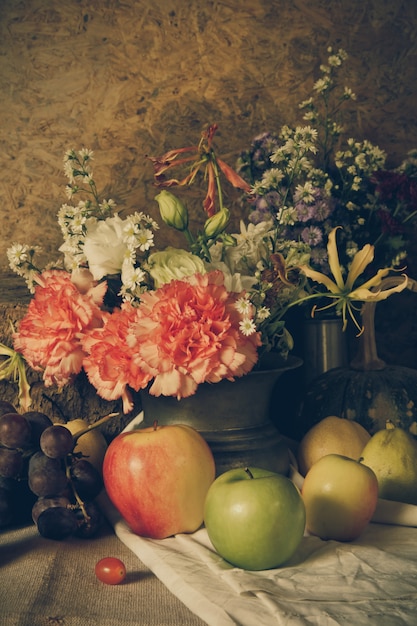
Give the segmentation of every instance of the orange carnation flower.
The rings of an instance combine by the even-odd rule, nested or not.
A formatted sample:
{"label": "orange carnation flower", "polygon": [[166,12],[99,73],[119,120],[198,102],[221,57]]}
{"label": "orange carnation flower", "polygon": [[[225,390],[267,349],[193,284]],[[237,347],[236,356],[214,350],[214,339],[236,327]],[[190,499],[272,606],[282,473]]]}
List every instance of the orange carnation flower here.
{"label": "orange carnation flower", "polygon": [[242,376],[252,369],[258,358],[257,348],[261,343],[259,332],[246,337],[238,330],[241,317],[235,306],[238,294],[229,293],[223,283],[224,278],[221,272],[216,271],[204,275],[196,274],[183,281],[174,280],[155,291],[146,292],[138,309],[136,319],[130,330],[128,340],[140,367],[146,367],[152,372],[157,372],[150,390],[151,395],[175,396],[179,399],[194,394],[199,384],[205,382],[217,382],[225,378],[233,380],[235,376]]}
{"label": "orange carnation flower", "polygon": [[129,386],[137,390],[146,386],[152,378],[152,374],[144,369],[140,368],[133,358],[133,351],[127,343],[127,336],[130,325],[136,317],[136,309],[129,303],[124,303],[121,309],[115,309],[112,314],[106,316],[104,326],[93,330],[83,338],[83,348],[88,354],[82,363],[91,384],[96,388],[98,395],[107,400],[114,400],[122,397],[124,413],[129,413],[133,408],[133,403],[129,389]]}
{"label": "orange carnation flower", "polygon": [[173,280],[156,290],[143,293],[139,307],[135,308],[128,304],[124,304],[121,311],[115,312],[107,318],[104,327],[87,334],[82,345],[89,355],[83,362],[90,380],[97,390],[98,394],[107,399],[126,398],[129,386],[136,390],[143,389],[152,381],[149,391],[152,395],[174,396],[180,399],[194,394],[199,384],[205,382],[215,383],[225,378],[232,380],[249,372],[258,360],[257,348],[261,345],[260,333],[255,332],[246,337],[238,328],[243,316],[235,306],[237,300],[242,294],[228,292],[223,283],[224,277],[219,270],[204,275],[196,274],[184,280]]}
{"label": "orange carnation flower", "polygon": [[83,359],[86,355],[81,346],[80,339],[85,332],[102,324],[102,313],[100,309],[107,287],[105,282],[93,287],[81,294],[68,272],[59,270],[47,270],[37,277],[34,297],[30,303],[26,314],[19,324],[19,330],[13,336],[15,350],[22,354],[30,367],[37,371],[43,371],[43,378],[46,386],[57,385],[61,387],[71,381],[73,377],[81,371]]}

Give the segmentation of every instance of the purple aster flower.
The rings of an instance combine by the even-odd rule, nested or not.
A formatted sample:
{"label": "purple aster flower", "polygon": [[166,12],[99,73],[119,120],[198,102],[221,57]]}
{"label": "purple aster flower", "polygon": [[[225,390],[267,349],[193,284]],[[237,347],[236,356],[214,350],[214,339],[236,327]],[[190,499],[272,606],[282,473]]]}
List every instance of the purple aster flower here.
{"label": "purple aster flower", "polygon": [[269,210],[269,205],[268,200],[266,196],[259,196],[256,198],[255,207],[256,205],[256,210],[260,211],[264,211]]}
{"label": "purple aster flower", "polygon": [[271,191],[264,195],[260,195],[252,196],[251,203],[253,206],[249,219],[252,223],[256,224],[262,221],[265,221],[276,215],[278,209],[281,204],[280,196],[276,191]]}
{"label": "purple aster flower", "polygon": [[304,222],[308,221],[314,217],[314,205],[309,205],[303,202],[298,202],[294,207],[298,221]]}
{"label": "purple aster flower", "polygon": [[318,201],[313,207],[313,219],[321,222],[327,219],[332,212],[334,208],[334,204],[331,198],[323,198]]}
{"label": "purple aster flower", "polygon": [[310,226],[303,229],[301,233],[301,237],[304,242],[312,247],[317,246],[323,241],[323,236],[322,232],[319,227],[314,226]]}
{"label": "purple aster flower", "polygon": [[277,148],[279,144],[279,140],[277,136],[269,132],[264,132],[254,138],[249,151],[248,154],[254,167],[260,170],[271,168],[270,156]]}
{"label": "purple aster flower", "polygon": [[255,210],[253,210],[249,216],[249,221],[255,225],[267,220],[270,219],[271,215],[269,211]]}
{"label": "purple aster flower", "polygon": [[329,269],[327,255],[327,251],[323,248],[314,248],[311,250],[310,261],[312,267],[321,269],[323,271],[324,269],[326,274]]}

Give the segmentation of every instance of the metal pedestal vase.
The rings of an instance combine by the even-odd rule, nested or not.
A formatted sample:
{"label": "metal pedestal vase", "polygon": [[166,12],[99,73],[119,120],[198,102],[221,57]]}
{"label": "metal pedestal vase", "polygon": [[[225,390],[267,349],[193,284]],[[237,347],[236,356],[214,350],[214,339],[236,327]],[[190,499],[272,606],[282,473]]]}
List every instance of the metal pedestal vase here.
{"label": "metal pedestal vase", "polygon": [[[346,367],[337,367],[325,372],[311,383],[305,394],[299,421],[302,433],[306,433],[314,425],[329,415],[333,415],[357,421],[372,434],[385,428],[387,418],[395,424],[417,437],[417,369],[387,364],[378,355],[375,328],[375,313],[376,301],[367,301],[362,307],[363,332],[357,339],[357,354]],[[394,276],[383,279],[379,288],[383,290],[398,285],[404,278]],[[408,278],[407,288],[417,294],[417,282]]]}
{"label": "metal pedestal vase", "polygon": [[323,373],[338,367],[347,367],[349,362],[347,334],[343,330],[343,321],[338,317],[337,319],[317,319],[305,320],[303,328],[304,366],[304,377],[306,385]]}
{"label": "metal pedestal vase", "polygon": [[214,455],[217,475],[235,467],[255,466],[286,474],[288,470],[289,459],[287,444],[269,418],[271,393],[276,381],[289,370],[301,366],[301,359],[291,357],[276,368],[272,362],[264,369],[255,370],[233,382],[225,380],[215,384],[204,383],[198,387],[196,394],[178,401],[176,398],[163,396],[155,397],[145,391],[140,394],[144,413],[143,427],[151,427],[157,419],[159,425],[187,424],[198,430],[208,443]]}

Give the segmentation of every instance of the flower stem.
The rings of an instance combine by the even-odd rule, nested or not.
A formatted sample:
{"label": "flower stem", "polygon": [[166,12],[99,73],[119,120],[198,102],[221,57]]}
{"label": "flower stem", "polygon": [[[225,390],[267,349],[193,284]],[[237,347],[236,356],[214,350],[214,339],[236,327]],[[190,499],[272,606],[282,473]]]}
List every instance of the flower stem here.
{"label": "flower stem", "polygon": [[183,230],[183,232],[188,244],[191,246],[192,248],[195,242],[194,238],[191,232],[187,226],[187,229]]}
{"label": "flower stem", "polygon": [[215,176],[217,191],[218,193],[219,207],[221,211],[223,208],[223,197],[222,190],[219,173],[215,154],[213,150],[211,150],[210,155],[212,163],[214,175]]}

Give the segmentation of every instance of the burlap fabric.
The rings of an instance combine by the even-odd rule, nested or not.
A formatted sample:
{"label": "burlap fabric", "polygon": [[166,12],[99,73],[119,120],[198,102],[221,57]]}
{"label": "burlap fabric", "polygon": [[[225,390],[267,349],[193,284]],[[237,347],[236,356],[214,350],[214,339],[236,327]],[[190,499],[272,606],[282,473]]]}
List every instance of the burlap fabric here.
{"label": "burlap fabric", "polygon": [[[40,537],[35,527],[31,526],[0,532],[0,626],[201,626],[205,624],[174,596],[167,589],[115,535],[107,524],[97,538],[88,540],[73,539],[57,542]],[[96,579],[94,569],[96,562],[104,556],[115,556],[123,560],[127,568],[127,576],[123,584],[116,586],[105,585]]]}

